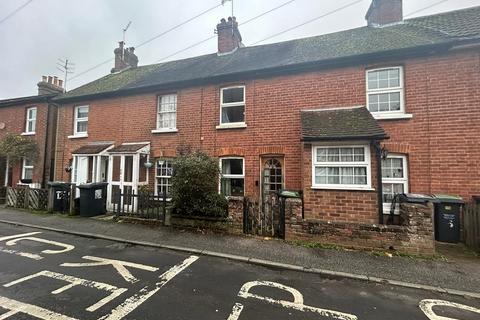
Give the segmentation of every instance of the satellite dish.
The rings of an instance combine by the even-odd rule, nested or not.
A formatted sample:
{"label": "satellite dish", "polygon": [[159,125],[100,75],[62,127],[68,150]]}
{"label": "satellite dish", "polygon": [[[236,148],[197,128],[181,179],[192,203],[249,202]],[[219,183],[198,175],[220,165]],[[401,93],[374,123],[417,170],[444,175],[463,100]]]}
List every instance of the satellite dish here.
{"label": "satellite dish", "polygon": [[4,122],[0,122],[0,130],[3,130],[6,126]]}

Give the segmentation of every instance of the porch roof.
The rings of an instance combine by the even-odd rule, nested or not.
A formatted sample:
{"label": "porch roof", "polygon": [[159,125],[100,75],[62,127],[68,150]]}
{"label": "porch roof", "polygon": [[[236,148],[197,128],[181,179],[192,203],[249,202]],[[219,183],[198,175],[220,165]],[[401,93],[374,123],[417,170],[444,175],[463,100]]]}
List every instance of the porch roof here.
{"label": "porch roof", "polygon": [[98,154],[105,150],[109,147],[113,145],[112,143],[105,143],[103,144],[91,144],[83,146],[79,148],[72,152],[72,154]]}
{"label": "porch roof", "polygon": [[149,143],[130,143],[128,144],[122,144],[113,148],[109,150],[109,153],[134,153],[145,147],[149,145]]}
{"label": "porch roof", "polygon": [[330,108],[314,110],[306,110],[301,112],[302,132],[302,141],[324,141],[347,140],[380,140],[387,139],[388,135],[373,117],[369,111],[363,106],[352,107]]}

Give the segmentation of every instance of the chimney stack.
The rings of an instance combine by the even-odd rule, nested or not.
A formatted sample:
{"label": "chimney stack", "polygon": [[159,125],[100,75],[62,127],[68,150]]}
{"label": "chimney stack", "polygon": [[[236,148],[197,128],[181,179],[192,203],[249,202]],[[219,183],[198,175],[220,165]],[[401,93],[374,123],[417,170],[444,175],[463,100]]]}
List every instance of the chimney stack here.
{"label": "chimney stack", "polygon": [[238,29],[238,24],[235,17],[229,17],[227,22],[225,19],[221,19],[221,23],[217,24],[216,32],[218,35],[218,55],[221,55],[231,53],[235,51],[240,47],[243,47],[241,34]]}
{"label": "chimney stack", "polygon": [[377,27],[400,22],[403,21],[403,0],[373,0],[369,8],[365,17],[368,23],[368,26]]}
{"label": "chimney stack", "polygon": [[125,47],[125,43],[122,41],[119,42],[119,47],[114,50],[115,58],[115,65],[113,69],[112,67],[111,73],[117,72],[127,68],[130,67],[137,67],[138,65],[138,58],[134,53],[134,47],[126,48]]}
{"label": "chimney stack", "polygon": [[38,95],[55,94],[63,93],[64,92],[63,85],[63,80],[59,80],[57,76],[42,76],[42,80],[37,84],[38,88]]}

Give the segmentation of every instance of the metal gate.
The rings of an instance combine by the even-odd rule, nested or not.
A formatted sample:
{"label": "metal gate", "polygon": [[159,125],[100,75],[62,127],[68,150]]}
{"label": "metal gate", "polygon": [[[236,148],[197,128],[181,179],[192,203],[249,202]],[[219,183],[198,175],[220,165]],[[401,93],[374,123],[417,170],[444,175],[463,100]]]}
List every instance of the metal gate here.
{"label": "metal gate", "polygon": [[271,192],[261,203],[258,200],[245,198],[244,203],[243,225],[244,233],[262,236],[284,238],[285,220],[284,199],[278,196],[277,192]]}

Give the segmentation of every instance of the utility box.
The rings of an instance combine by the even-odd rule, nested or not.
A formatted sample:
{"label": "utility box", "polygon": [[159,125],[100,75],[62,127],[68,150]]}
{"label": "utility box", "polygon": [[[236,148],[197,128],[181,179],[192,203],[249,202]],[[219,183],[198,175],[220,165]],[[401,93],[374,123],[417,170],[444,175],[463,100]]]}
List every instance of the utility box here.
{"label": "utility box", "polygon": [[106,196],[107,194],[106,190],[108,183],[104,182],[100,182],[96,183],[83,184],[76,187],[80,190],[79,208],[79,212],[80,216],[89,217],[105,214],[106,210]]}
{"label": "utility box", "polygon": [[52,205],[51,209],[55,212],[65,212],[69,211],[70,205],[70,201],[71,183],[63,182],[48,182],[48,184],[51,189]]}
{"label": "utility box", "polygon": [[435,240],[440,242],[457,243],[460,241],[460,216],[461,208],[465,203],[462,198],[455,196],[440,194],[435,194],[434,197],[438,200],[435,204]]}

